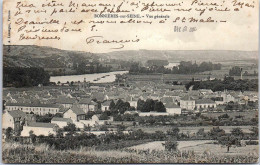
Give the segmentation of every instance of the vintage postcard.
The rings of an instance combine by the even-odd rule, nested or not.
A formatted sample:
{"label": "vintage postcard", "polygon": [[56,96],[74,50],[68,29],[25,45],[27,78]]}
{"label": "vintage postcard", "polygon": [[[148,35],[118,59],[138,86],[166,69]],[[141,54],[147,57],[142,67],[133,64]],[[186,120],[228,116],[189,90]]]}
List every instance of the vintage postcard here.
{"label": "vintage postcard", "polygon": [[83,0],[3,0],[3,39],[2,144],[2,163],[64,163],[68,164],[87,163],[111,164],[118,163],[235,163],[259,163],[258,106],[258,71],[259,0]]}

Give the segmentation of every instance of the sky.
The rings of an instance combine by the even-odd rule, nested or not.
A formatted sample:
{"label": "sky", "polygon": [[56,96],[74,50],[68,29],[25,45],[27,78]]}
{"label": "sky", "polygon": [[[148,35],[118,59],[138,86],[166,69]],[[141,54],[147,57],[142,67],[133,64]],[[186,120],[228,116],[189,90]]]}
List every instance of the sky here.
{"label": "sky", "polygon": [[[17,32],[21,25],[18,26],[15,22],[20,18],[30,21],[38,21],[54,19],[60,20],[60,22],[69,22],[73,20],[83,20],[88,23],[90,20],[101,20],[97,18],[93,19],[93,14],[56,14],[51,17],[44,14],[30,14],[15,16],[17,0],[4,1],[3,34],[3,43],[6,45],[31,45],[48,46],[60,49],[69,50],[84,51],[96,53],[102,53],[119,50],[136,50],[140,49],[157,50],[233,50],[254,51],[258,51],[258,44],[259,20],[258,15],[259,11],[258,6],[259,1],[250,0],[244,1],[252,3],[257,7],[251,8],[244,7],[238,12],[206,12],[200,17],[198,12],[186,13],[188,12],[171,12],[163,14],[171,17],[163,25],[155,21],[151,24],[109,24],[97,25],[91,32],[91,24],[85,23],[76,27],[82,29],[81,33],[75,32],[61,33],[61,40],[19,40],[20,36],[24,32]],[[120,47],[120,44],[87,44],[86,39],[92,36],[104,36],[97,39],[112,40],[134,40],[139,39],[139,43],[130,43],[124,44],[124,49],[112,49]],[[174,23],[172,22],[177,16],[189,18],[191,17],[203,19],[210,17],[219,22],[209,23]],[[183,29],[186,25],[188,29],[194,27],[198,30],[194,32],[174,32],[175,25]],[[53,29],[57,28],[60,29],[64,26],[60,24],[51,27],[47,25],[41,27]],[[232,8],[232,0],[227,0],[225,6]],[[192,0],[186,0],[183,6],[188,8]],[[8,25],[11,24],[11,39],[8,38]],[[48,0],[38,0],[37,4],[48,2]],[[135,11],[134,14],[140,14],[144,16],[149,13],[142,13]],[[70,0],[56,0],[60,2],[68,3]],[[223,2],[219,0],[209,0],[206,2]],[[151,15],[161,15],[162,13],[152,12]],[[99,2],[109,3],[109,0],[99,0]],[[11,18],[8,22],[8,10],[11,14]],[[37,35],[42,36],[47,33],[38,32]],[[172,1],[163,0],[159,2],[171,3]],[[120,4],[122,0],[116,0],[115,4]],[[28,4],[33,0],[23,0]],[[224,20],[228,22],[220,23],[219,20]],[[144,0],[141,2],[150,2],[152,1]],[[74,28],[77,26],[73,25],[68,27]],[[83,1],[85,2],[96,2],[98,1]],[[26,28],[33,26],[26,25]],[[78,0],[79,3],[84,0]],[[182,2],[177,0],[173,2]]]}

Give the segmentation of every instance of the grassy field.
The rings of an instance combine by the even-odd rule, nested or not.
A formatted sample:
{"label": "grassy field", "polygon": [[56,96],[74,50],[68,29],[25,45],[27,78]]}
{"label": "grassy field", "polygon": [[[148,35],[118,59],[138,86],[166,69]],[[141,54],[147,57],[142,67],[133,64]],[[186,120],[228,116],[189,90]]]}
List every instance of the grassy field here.
{"label": "grassy field", "polygon": [[171,152],[164,151],[146,150],[124,149],[120,150],[100,151],[96,151],[91,149],[83,148],[76,150],[57,151],[45,145],[34,146],[32,145],[23,145],[15,143],[4,143],[3,146],[2,155],[3,163],[68,163],[129,163],[257,163],[259,157],[252,154],[236,155],[224,155],[204,154],[197,154],[193,151]]}
{"label": "grassy field", "polygon": [[[231,147],[230,152],[227,153],[227,151],[226,147],[223,147],[220,145],[212,143],[215,141],[211,140],[195,140],[193,141],[178,141],[178,149],[183,152],[186,151],[193,151],[197,154],[199,155],[203,155],[206,152],[212,154],[225,156],[230,155],[228,156],[235,155],[252,155],[257,156],[259,152],[259,148],[258,145],[250,145],[239,147],[232,148]],[[163,141],[154,141],[156,142],[151,142],[144,144],[139,145],[130,147],[131,149],[144,150],[150,149],[153,150],[158,150],[163,151],[165,146],[161,145],[165,142]]]}
{"label": "grassy field", "polygon": [[[155,150],[160,150],[160,151],[164,150],[164,146],[162,144],[165,142],[163,141],[153,141],[155,142],[151,142],[144,144],[142,144],[130,147],[128,147],[132,149],[143,150],[148,150],[146,149]],[[184,148],[189,147],[196,146],[208,143],[212,143],[214,141],[210,140],[195,140],[193,141],[178,141],[178,149],[181,150]]]}

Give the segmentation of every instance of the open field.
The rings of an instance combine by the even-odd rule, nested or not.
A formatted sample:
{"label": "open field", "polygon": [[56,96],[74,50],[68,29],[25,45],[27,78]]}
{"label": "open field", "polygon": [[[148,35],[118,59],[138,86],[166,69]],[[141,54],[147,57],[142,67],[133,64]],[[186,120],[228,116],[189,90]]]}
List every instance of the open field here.
{"label": "open field", "polygon": [[45,145],[36,146],[30,145],[23,145],[15,143],[5,143],[3,145],[2,158],[4,163],[67,163],[106,163],[104,164],[113,163],[258,163],[258,155],[251,153],[240,155],[225,155],[204,154],[200,155],[195,152],[191,151],[173,152],[162,151],[148,150],[140,150],[140,151],[132,149],[117,150],[103,151],[96,151],[92,149],[83,148],[76,150],[57,151]]}
{"label": "open field", "polygon": [[[227,75],[229,74],[229,71],[232,67],[237,66],[242,67],[244,72],[246,71],[251,74],[258,70],[257,63],[256,65],[255,61],[250,60],[246,61],[237,60],[234,60],[230,61],[219,61],[222,65],[222,66],[221,70],[217,70],[207,71],[199,73],[193,74],[164,74],[163,77],[164,81],[172,81],[189,82],[193,78],[196,80],[206,79],[210,76],[212,78],[222,79]],[[131,81],[156,81],[158,82],[162,80],[162,74],[139,74],[141,75],[135,74],[129,74],[128,76],[128,80]],[[259,77],[257,76],[243,76],[243,79],[256,79]],[[240,79],[240,76],[234,76],[235,80]],[[214,62],[217,63],[219,63],[218,62]]]}
{"label": "open field", "polygon": [[[223,79],[224,77],[227,73],[225,71],[224,74],[221,70],[219,71],[210,72],[211,74],[210,76],[208,73],[194,74],[164,74],[163,77],[164,82],[171,81],[179,81],[184,83],[189,82],[194,78],[196,80],[207,80],[208,77],[212,78]],[[162,74],[128,74],[127,77],[128,77],[128,81],[146,81],[161,82],[162,80]],[[243,79],[256,79],[259,77],[255,76],[243,76]],[[240,76],[233,76],[235,80],[241,79],[240,78]]]}
{"label": "open field", "polygon": [[[214,141],[212,140],[196,140],[192,141],[178,141],[178,149],[181,151],[193,151],[197,154],[201,155],[205,153],[204,152],[214,153],[216,155],[221,155],[225,156],[230,155],[245,155],[250,154],[248,155],[253,155],[257,156],[259,152],[259,148],[258,145],[249,145],[240,147],[232,148],[231,147],[230,152],[227,153],[227,151],[226,147],[222,147],[222,146],[217,144],[213,144]],[[144,150],[150,149],[151,150],[158,150],[163,151],[165,146],[161,145],[165,142],[163,141],[154,141],[156,142],[151,142],[144,144],[139,145],[130,147],[131,149]]]}
{"label": "open field", "polygon": [[[146,149],[155,150],[162,150],[160,151],[164,150],[164,146],[162,144],[166,142],[163,141],[153,141],[155,142],[151,142],[144,144],[142,144],[130,147],[128,147],[132,149],[143,150],[148,150]],[[214,141],[212,140],[195,140],[193,141],[178,141],[178,149],[181,150],[187,147],[197,146],[200,145],[208,143],[212,143]]]}
{"label": "open field", "polygon": [[239,112],[227,112],[211,113],[201,113],[205,116],[209,117],[216,118],[221,115],[225,114],[229,114],[227,115],[231,118],[235,118],[237,116],[243,116],[243,119],[251,119],[257,116],[255,115],[258,115],[258,111],[250,110],[251,111]]}
{"label": "open field", "polygon": [[[145,132],[149,133],[153,133],[157,131],[161,131],[166,132],[166,131],[171,129],[173,127],[169,126],[137,126],[135,127],[129,127],[128,129],[136,130],[141,129]],[[180,129],[180,133],[187,133],[192,134],[198,132],[199,129],[204,128],[205,133],[206,132],[209,132],[213,127],[217,127],[215,126],[199,126],[197,127],[177,127]],[[220,126],[219,125],[220,129],[225,129],[223,130],[227,133],[231,133],[230,132],[233,128],[237,128],[237,127],[241,128],[244,133],[251,133],[250,128],[252,128],[252,126]]]}

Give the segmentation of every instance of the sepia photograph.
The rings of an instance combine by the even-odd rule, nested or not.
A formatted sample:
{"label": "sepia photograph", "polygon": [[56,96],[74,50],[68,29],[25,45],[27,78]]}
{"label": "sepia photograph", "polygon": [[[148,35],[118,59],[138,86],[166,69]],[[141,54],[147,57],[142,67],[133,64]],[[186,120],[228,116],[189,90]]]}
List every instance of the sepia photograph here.
{"label": "sepia photograph", "polygon": [[3,43],[2,66],[3,73],[2,86],[2,163],[9,164],[158,164],[166,163],[175,164],[259,164],[259,126],[258,84],[259,4],[258,0],[197,0],[177,1],[163,0],[159,1],[145,0],[138,1],[128,0],[54,0],[3,0]]}

